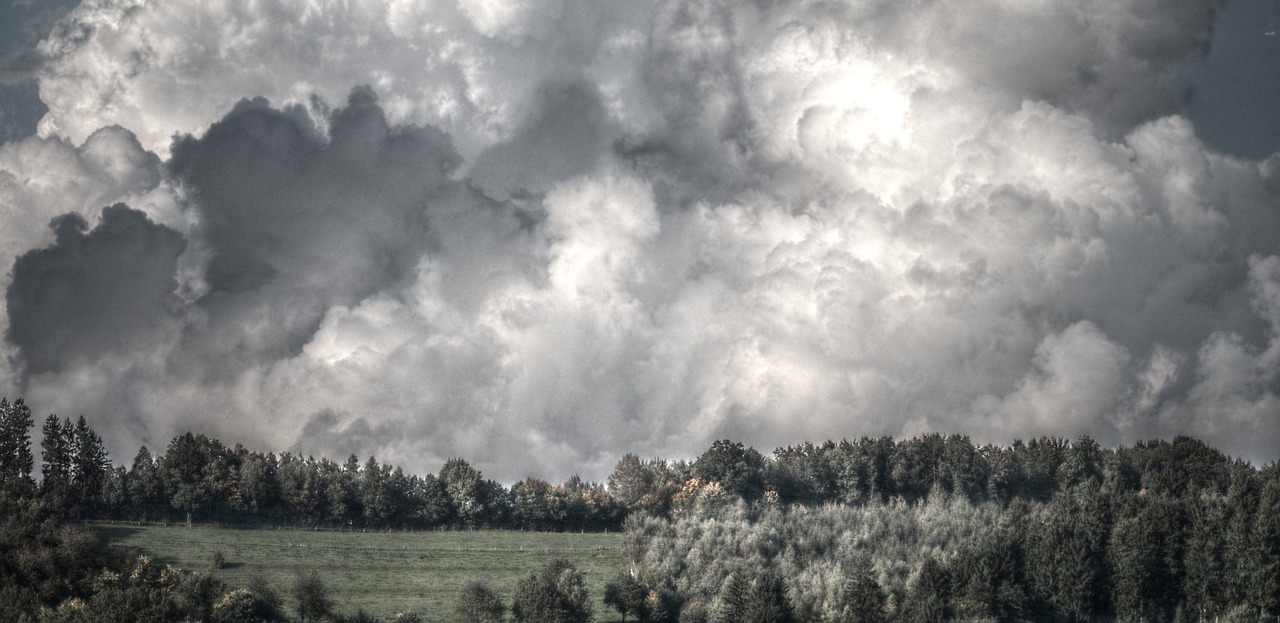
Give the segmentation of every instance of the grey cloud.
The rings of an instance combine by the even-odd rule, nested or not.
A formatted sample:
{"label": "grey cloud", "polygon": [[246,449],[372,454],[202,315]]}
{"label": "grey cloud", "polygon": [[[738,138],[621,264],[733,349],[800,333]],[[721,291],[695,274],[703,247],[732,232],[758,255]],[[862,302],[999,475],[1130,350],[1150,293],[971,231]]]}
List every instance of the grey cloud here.
{"label": "grey cloud", "polygon": [[611,126],[594,84],[581,80],[563,84],[545,85],[526,120],[512,138],[489,148],[479,156],[469,172],[473,184],[489,196],[502,199],[533,193],[544,193],[557,182],[585,173],[596,165],[618,131]]}
{"label": "grey cloud", "polygon": [[131,350],[154,348],[153,340],[176,327],[180,310],[174,273],[176,261],[187,245],[180,233],[150,221],[145,214],[119,204],[103,209],[101,222],[90,231],[84,219],[73,213],[55,219],[51,226],[56,233],[56,241],[51,247],[28,252],[16,260],[6,299],[10,322],[5,338],[20,349],[28,374],[58,371],[71,364],[86,363],[109,353],[129,354]]}
{"label": "grey cloud", "polygon": [[389,127],[371,89],[354,89],[346,106],[334,112],[323,135],[300,108],[273,109],[263,100],[244,101],[200,138],[187,136],[175,141],[167,169],[198,219],[197,232],[202,252],[209,255],[203,292],[197,303],[208,319],[191,333],[190,341],[199,357],[225,357],[244,362],[270,360],[297,353],[317,327],[324,312],[334,305],[351,305],[406,278],[430,244],[429,227],[433,204],[441,203],[457,184],[449,178],[460,162],[446,135],[432,128]]}

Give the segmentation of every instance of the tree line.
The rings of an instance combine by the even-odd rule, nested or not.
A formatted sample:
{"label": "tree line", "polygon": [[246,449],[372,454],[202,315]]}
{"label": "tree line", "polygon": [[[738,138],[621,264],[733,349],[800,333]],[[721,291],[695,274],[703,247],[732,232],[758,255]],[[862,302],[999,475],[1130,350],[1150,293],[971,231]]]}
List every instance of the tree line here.
{"label": "tree line", "polygon": [[188,432],[174,437],[159,456],[141,446],[129,467],[111,464],[100,438],[81,417],[74,423],[51,414],[42,425],[40,482],[33,479],[32,414],[22,400],[0,399],[0,488],[13,498],[30,497],[52,508],[60,517],[76,519],[114,519],[153,522],[192,521],[258,525],[370,529],[505,528],[511,529],[595,531],[620,529],[626,510],[600,485],[575,476],[559,486],[531,476],[509,488],[492,480],[461,458],[447,460],[438,474],[410,475],[371,456],[362,462],[353,454],[343,463],[296,454],[251,451],[238,444],[230,448],[215,438]]}
{"label": "tree line", "polygon": [[909,439],[867,438],[777,448],[769,457],[737,441],[717,440],[694,461],[641,458],[631,452],[622,456],[603,485],[574,476],[558,486],[533,475],[509,487],[488,478],[462,458],[448,459],[437,474],[413,475],[370,456],[362,462],[354,454],[342,462],[287,452],[258,452],[190,432],[175,436],[159,456],[142,446],[128,467],[110,462],[101,439],[81,417],[74,422],[50,414],[42,424],[40,482],[33,479],[32,413],[22,400],[0,399],[0,489],[14,497],[33,496],[68,518],[121,519],[158,522],[185,521],[342,528],[503,528],[545,530],[616,530],[634,511],[664,517],[680,514],[708,495],[726,495],[751,505],[802,506],[883,504],[894,500],[913,505],[943,493],[977,503],[1045,502],[1083,482],[1106,480],[1122,490],[1177,498],[1209,491],[1225,492],[1240,471],[1256,475],[1257,469],[1188,437],[1142,442],[1130,447],[1104,449],[1086,436],[1076,440],[1046,437],[1004,445],[975,445],[967,436],[930,434]]}
{"label": "tree line", "polygon": [[[1273,464],[1262,469],[1230,458],[1188,437],[1107,451],[1085,438],[1075,443],[1044,441],[970,456],[968,474],[951,470],[946,447],[957,439],[931,436],[905,442],[906,454],[945,457],[908,466],[889,451],[875,472],[877,442],[807,446],[777,453],[792,458],[782,476],[801,474],[790,492],[765,485],[755,502],[748,502],[733,477],[682,487],[668,514],[634,514],[627,519],[625,550],[630,569],[618,582],[631,585],[629,611],[644,621],[712,622],[979,621],[1280,621],[1280,468]],[[852,496],[849,502],[832,502],[812,485],[835,482],[834,496]],[[734,447],[730,453],[742,457],[750,451]]]}

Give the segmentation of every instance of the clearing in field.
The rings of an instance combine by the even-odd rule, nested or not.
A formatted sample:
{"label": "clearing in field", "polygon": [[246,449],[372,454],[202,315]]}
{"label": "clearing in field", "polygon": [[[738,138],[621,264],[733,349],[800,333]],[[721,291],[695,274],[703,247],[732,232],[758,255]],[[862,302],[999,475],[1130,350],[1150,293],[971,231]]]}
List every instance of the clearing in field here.
{"label": "clearing in field", "polygon": [[518,580],[556,558],[568,559],[583,572],[595,604],[596,621],[617,620],[617,614],[602,604],[604,584],[624,567],[621,533],[551,533],[507,531],[345,532],[200,527],[111,525],[99,524],[91,527],[111,543],[134,548],[160,561],[190,570],[209,569],[216,550],[222,553],[226,564],[218,572],[230,589],[245,586],[252,575],[261,573],[283,597],[290,613],[294,604],[288,595],[297,571],[316,571],[322,579],[341,613],[352,614],[358,609],[389,623],[397,612],[415,610],[425,622],[450,622],[458,590],[468,580],[482,581],[500,595],[508,606]]}

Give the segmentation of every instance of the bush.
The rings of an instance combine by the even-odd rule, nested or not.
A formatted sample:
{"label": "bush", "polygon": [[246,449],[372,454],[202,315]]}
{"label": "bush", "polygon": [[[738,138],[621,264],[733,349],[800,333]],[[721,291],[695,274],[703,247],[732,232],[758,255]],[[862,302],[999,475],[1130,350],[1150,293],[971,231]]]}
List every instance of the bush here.
{"label": "bush", "polygon": [[468,581],[462,586],[458,596],[455,608],[455,623],[501,623],[506,609],[499,596],[491,590],[485,584],[473,581]]}
{"label": "bush", "polygon": [[514,620],[518,623],[586,623],[592,620],[592,608],[582,574],[567,560],[554,560],[540,572],[531,574],[518,584],[511,607]]}
{"label": "bush", "polygon": [[315,572],[311,571],[307,573],[298,573],[292,590],[293,596],[297,603],[298,615],[302,622],[318,621],[333,614],[333,603],[328,594],[328,590]]}

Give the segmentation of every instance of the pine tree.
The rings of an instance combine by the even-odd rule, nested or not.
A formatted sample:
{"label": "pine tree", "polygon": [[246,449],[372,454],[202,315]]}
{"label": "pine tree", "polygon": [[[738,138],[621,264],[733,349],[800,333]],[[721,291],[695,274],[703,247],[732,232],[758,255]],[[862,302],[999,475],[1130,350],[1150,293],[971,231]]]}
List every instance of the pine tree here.
{"label": "pine tree", "polygon": [[128,502],[130,515],[140,520],[154,519],[163,510],[164,500],[163,484],[158,474],[156,463],[146,446],[141,446],[135,457],[126,480]]}
{"label": "pine tree", "polygon": [[885,609],[886,597],[883,590],[873,576],[869,561],[860,560],[853,563],[852,567],[847,571],[834,605],[833,623],[884,623],[886,619]]}
{"label": "pine tree", "polygon": [[46,419],[42,429],[42,472],[41,493],[45,500],[60,513],[66,512],[70,503],[72,471],[72,444],[74,432],[69,421],[64,425],[63,420],[51,414]]}
{"label": "pine tree", "polygon": [[[111,467],[101,437],[88,427],[84,417],[80,415],[71,433],[72,448],[71,500],[76,516],[93,512],[98,505],[106,472]],[[69,423],[64,428],[64,434],[69,427]]]}
{"label": "pine tree", "polygon": [[796,619],[784,580],[777,571],[771,569],[762,574],[754,583],[750,605],[747,615],[744,621],[750,623],[794,623]]}
{"label": "pine tree", "polygon": [[1223,502],[1218,498],[1201,501],[1194,509],[1184,562],[1184,576],[1182,592],[1187,604],[1187,610],[1201,620],[1213,619],[1225,610],[1224,552],[1225,548],[1226,512]]}
{"label": "pine tree", "polygon": [[719,594],[719,600],[720,604],[717,610],[715,619],[716,623],[732,623],[740,620],[746,611],[749,599],[750,583],[742,573],[733,573],[726,580]]}
{"label": "pine tree", "polygon": [[1262,490],[1252,532],[1253,551],[1255,572],[1250,587],[1251,602],[1263,613],[1270,617],[1280,618],[1280,472],[1274,464],[1269,470],[1270,474]]}
{"label": "pine tree", "polygon": [[29,409],[21,398],[10,404],[5,398],[0,398],[0,492],[15,498],[27,497],[34,492],[36,482],[32,479],[33,459],[29,432],[34,423]]}
{"label": "pine tree", "polygon": [[1257,475],[1252,466],[1238,462],[1233,468],[1227,495],[1227,524],[1224,549],[1224,571],[1225,599],[1229,609],[1247,604],[1250,600],[1251,586],[1256,570],[1253,563],[1254,554],[1252,536],[1259,500],[1259,491]]}
{"label": "pine tree", "polygon": [[949,617],[949,605],[950,579],[945,569],[936,559],[930,557],[925,560],[909,587],[908,600],[903,610],[902,620],[911,623],[932,623],[946,621]]}

